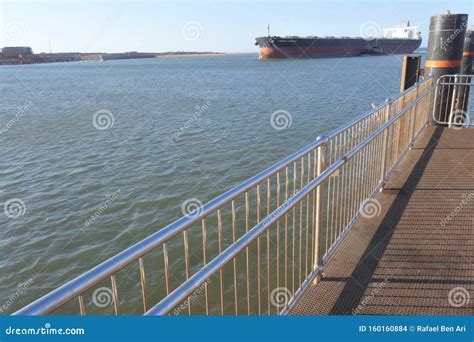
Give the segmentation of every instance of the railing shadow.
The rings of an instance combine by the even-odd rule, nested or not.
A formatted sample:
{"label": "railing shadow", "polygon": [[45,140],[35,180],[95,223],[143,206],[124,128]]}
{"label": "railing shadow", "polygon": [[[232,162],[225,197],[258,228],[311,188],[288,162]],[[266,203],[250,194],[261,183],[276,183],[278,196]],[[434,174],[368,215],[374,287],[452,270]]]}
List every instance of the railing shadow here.
{"label": "railing shadow", "polygon": [[438,126],[433,133],[427,145],[425,150],[416,163],[409,176],[398,193],[387,213],[380,224],[344,287],[341,293],[330,311],[329,315],[344,315],[351,314],[359,305],[368,286],[373,280],[374,272],[390,241],[394,232],[394,228],[399,221],[404,212],[413,193],[422,176],[440,138],[444,127]]}

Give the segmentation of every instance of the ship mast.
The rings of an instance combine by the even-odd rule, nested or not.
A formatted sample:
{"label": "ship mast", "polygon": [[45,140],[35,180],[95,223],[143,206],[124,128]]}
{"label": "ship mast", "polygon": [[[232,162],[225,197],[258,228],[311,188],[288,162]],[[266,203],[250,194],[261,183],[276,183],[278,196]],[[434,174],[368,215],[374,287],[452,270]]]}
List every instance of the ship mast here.
{"label": "ship mast", "polygon": [[267,28],[267,34],[269,38],[270,36],[270,26],[268,23]]}

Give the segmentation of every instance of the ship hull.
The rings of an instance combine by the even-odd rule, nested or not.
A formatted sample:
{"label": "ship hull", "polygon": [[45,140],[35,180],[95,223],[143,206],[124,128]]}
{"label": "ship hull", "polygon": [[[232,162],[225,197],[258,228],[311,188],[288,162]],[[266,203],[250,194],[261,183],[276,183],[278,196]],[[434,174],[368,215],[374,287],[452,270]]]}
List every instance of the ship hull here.
{"label": "ship hull", "polygon": [[395,39],[387,38],[367,40],[360,38],[291,38],[269,37],[258,37],[256,45],[260,46],[260,58],[318,58],[341,57],[353,57],[367,54],[372,55],[406,54],[415,51],[421,44],[421,39]]}

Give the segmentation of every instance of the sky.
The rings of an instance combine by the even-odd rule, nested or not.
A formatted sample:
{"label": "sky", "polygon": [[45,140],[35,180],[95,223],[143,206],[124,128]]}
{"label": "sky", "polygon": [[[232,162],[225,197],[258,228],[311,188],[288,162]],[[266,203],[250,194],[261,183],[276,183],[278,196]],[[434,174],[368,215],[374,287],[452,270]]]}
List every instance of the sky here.
{"label": "sky", "polygon": [[254,37],[267,35],[267,23],[273,35],[304,35],[357,36],[368,27],[379,32],[381,28],[397,26],[404,20],[410,20],[413,25],[420,25],[423,39],[422,46],[426,46],[430,16],[443,13],[448,9],[453,13],[467,13],[474,25],[474,0],[331,0],[284,0],[177,0],[171,1],[133,0],[0,0],[0,46],[31,46],[35,52],[119,52],[130,51],[153,52],[179,51],[257,52]]}

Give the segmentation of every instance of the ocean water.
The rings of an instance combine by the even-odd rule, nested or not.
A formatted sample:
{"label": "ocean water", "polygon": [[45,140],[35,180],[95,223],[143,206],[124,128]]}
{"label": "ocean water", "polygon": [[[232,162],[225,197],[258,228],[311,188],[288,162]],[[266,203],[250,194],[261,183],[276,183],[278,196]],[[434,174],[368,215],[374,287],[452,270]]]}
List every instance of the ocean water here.
{"label": "ocean water", "polygon": [[[319,135],[370,109],[372,103],[379,103],[399,90],[402,56],[367,57],[301,60],[259,60],[255,54],[185,57],[101,62],[84,62],[0,67],[0,228],[0,314],[10,314],[19,308],[182,216],[182,203],[193,197],[205,202],[314,140]],[[270,119],[276,110],[287,115],[283,130]]]}

